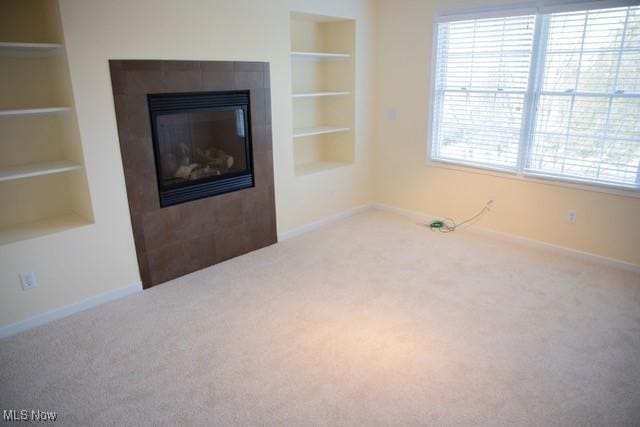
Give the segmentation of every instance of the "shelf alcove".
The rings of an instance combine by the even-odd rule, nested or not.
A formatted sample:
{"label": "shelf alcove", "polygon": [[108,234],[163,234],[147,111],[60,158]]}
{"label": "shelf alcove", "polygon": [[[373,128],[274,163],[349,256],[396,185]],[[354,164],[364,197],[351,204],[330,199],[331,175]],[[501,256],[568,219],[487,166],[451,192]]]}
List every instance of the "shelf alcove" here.
{"label": "shelf alcove", "polygon": [[84,167],[84,162],[73,102],[68,66],[60,24],[57,0],[5,0],[0,3],[0,67],[3,71],[3,77],[0,81],[0,207],[0,245],[28,239],[85,225],[94,222]]}
{"label": "shelf alcove", "polygon": [[291,16],[291,50],[292,86],[294,173],[299,176],[315,173],[353,164],[354,160],[354,125],[355,111],[354,94],[355,82],[354,73],[355,21],[342,18],[324,16],[293,12]]}

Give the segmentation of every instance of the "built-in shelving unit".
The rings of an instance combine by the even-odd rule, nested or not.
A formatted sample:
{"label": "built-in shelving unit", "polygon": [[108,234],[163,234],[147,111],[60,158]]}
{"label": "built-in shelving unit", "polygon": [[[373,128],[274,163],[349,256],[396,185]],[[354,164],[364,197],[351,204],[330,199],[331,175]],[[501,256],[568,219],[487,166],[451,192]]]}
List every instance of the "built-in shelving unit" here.
{"label": "built-in shelving unit", "polygon": [[75,115],[67,61],[56,0],[7,0],[0,2],[0,69],[4,70],[0,93],[0,207],[0,245],[71,229],[94,222],[84,167],[84,159]]}
{"label": "built-in shelving unit", "polygon": [[11,56],[15,55],[17,56],[28,55],[32,56],[53,55],[62,52],[63,46],[62,44],[54,43],[35,43],[13,42],[0,42],[0,56]]}
{"label": "built-in shelving unit", "polygon": [[291,56],[292,60],[297,61],[326,61],[347,60],[351,60],[351,55],[342,53],[310,52],[298,52],[292,51]]}
{"label": "built-in shelving unit", "polygon": [[355,21],[343,18],[322,16],[293,12],[291,16],[291,52],[292,82],[294,173],[299,176],[312,174],[353,164],[355,143],[354,136],[355,104],[354,100],[355,78],[354,60],[355,40]]}
{"label": "built-in shelving unit", "polygon": [[52,114],[70,111],[71,109],[68,107],[48,107],[46,108],[28,108],[9,110],[0,110],[0,118],[4,117],[19,116],[39,115],[44,114]]}
{"label": "built-in shelving unit", "polygon": [[292,96],[294,98],[306,98],[325,97],[342,96],[346,96],[350,95],[350,92],[344,91],[325,91],[321,92],[313,92],[293,93]]}
{"label": "built-in shelving unit", "polygon": [[293,131],[293,138],[299,138],[327,134],[339,132],[344,132],[352,130],[347,127],[325,126],[316,126],[318,127],[296,128]]}
{"label": "built-in shelving unit", "polygon": [[0,168],[0,182],[5,181],[15,180],[33,177],[66,172],[77,170],[82,168],[82,166],[66,160],[61,161],[42,162],[20,166],[16,166]]}

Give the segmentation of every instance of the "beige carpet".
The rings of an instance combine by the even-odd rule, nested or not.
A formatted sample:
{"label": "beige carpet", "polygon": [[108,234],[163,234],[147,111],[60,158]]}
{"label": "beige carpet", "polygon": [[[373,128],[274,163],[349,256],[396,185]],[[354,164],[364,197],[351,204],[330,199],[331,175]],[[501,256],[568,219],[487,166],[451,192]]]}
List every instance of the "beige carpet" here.
{"label": "beige carpet", "polygon": [[472,425],[607,426],[640,425],[640,275],[462,232],[435,234],[407,219],[383,212],[370,211],[320,230],[235,259],[146,291],[0,342],[0,407],[56,410],[66,425],[352,425]]}

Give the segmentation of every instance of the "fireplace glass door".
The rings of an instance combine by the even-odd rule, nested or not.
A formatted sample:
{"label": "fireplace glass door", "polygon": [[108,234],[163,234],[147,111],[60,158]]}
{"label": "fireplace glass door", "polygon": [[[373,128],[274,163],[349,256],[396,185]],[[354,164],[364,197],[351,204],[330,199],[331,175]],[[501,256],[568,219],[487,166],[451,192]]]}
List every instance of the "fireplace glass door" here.
{"label": "fireplace glass door", "polygon": [[[205,94],[173,94],[178,98],[177,102],[153,103],[158,99],[150,96],[150,106],[156,164],[161,204],[164,206],[253,186],[253,176],[251,164],[250,124],[248,110],[248,95],[246,95],[246,105],[242,103],[245,97],[235,97],[223,92],[219,97],[214,92]],[[156,95],[166,102],[168,94]]]}

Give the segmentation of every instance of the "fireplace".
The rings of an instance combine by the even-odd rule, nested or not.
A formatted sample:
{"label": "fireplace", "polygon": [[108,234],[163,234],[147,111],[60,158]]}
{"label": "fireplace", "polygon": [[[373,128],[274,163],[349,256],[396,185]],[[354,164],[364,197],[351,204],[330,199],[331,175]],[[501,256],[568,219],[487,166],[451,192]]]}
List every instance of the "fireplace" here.
{"label": "fireplace", "polygon": [[277,242],[274,192],[269,63],[261,62],[140,60],[109,60],[118,132],[134,242],[143,286],[147,288]]}
{"label": "fireplace", "polygon": [[226,91],[220,92],[171,93],[153,94],[147,95],[151,122],[153,146],[156,168],[160,206],[165,207],[193,200],[253,187],[254,181],[252,161],[251,128],[249,98],[249,91]]}

